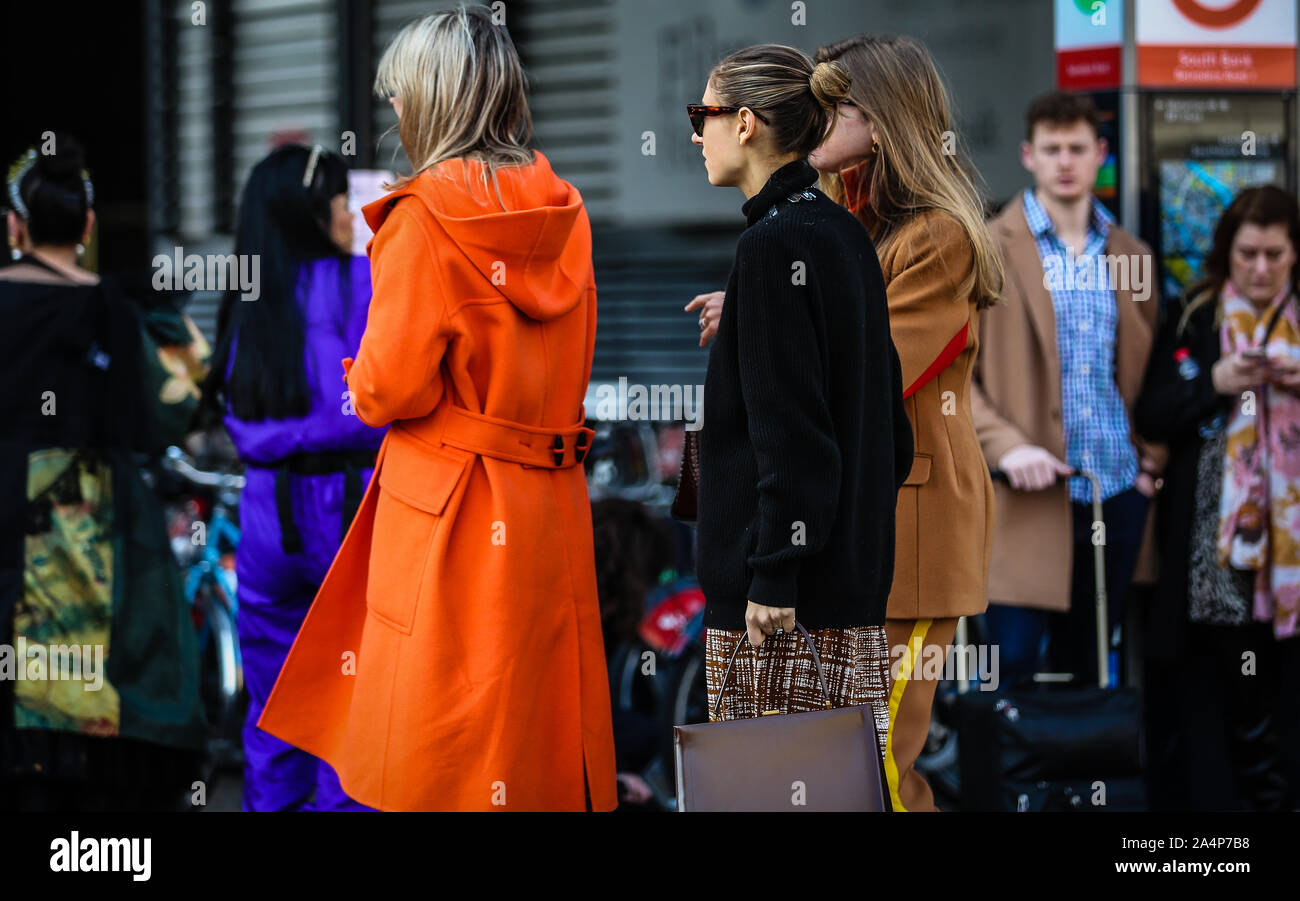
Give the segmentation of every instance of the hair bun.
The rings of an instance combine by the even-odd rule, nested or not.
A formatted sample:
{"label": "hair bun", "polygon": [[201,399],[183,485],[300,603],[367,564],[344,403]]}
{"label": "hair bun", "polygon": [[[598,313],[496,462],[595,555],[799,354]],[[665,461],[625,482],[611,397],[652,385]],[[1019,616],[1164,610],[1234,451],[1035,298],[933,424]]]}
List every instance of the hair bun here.
{"label": "hair bun", "polygon": [[835,61],[817,62],[810,75],[809,84],[810,89],[820,104],[827,107],[833,107],[847,99],[852,77]]}
{"label": "hair bun", "polygon": [[[79,241],[85,229],[87,212],[94,204],[93,188],[85,171],[85,159],[81,144],[62,133],[51,136],[43,135],[37,146],[28,150],[10,170],[6,186],[8,203],[26,223],[33,243],[71,246]],[[53,153],[42,153],[48,143]]]}
{"label": "hair bun", "polygon": [[51,183],[69,187],[80,187],[82,180],[82,173],[85,168],[85,157],[83,149],[77,141],[70,137],[59,134],[54,136],[54,153],[47,154],[38,149],[35,170],[43,179]]}

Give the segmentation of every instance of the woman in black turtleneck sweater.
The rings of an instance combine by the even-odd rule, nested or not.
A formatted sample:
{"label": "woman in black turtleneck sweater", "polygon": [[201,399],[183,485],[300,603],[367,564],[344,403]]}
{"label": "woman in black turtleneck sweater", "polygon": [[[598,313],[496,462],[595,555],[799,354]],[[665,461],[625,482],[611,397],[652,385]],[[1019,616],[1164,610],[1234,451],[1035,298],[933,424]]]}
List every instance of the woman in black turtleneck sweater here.
{"label": "woman in black turtleneck sweater", "polygon": [[882,756],[888,727],[889,656],[883,628],[893,569],[896,501],[913,456],[911,432],[903,405],[900,366],[890,334],[883,277],[870,238],[857,218],[813,187],[818,177],[805,158],[823,138],[830,110],[846,96],[849,80],[836,63],[816,65],[794,48],[763,44],[733,53],[713,69],[701,104],[690,109],[711,184],[738,187],[746,194],[746,229],[739,242],[705,382],[706,425],[701,433],[697,572],[705,594],[710,708],[714,706],[727,660],[747,630],[751,645],[765,644],[758,708],[753,693],[753,655],[741,653],[726,691],[722,717],[734,718],[774,709],[788,712],[825,706],[806,646],[794,630],[795,618],[813,634],[834,706],[873,702]]}

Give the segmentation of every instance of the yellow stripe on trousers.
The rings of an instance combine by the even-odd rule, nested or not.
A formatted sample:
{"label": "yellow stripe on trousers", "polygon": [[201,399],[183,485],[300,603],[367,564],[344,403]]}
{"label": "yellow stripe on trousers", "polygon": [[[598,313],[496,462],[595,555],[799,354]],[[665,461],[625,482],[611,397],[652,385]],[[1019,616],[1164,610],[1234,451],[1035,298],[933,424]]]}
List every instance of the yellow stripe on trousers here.
{"label": "yellow stripe on trousers", "polygon": [[902,658],[899,674],[892,687],[889,702],[889,729],[887,736],[885,763],[886,776],[894,812],[907,812],[902,804],[899,793],[900,776],[893,751],[893,736],[903,693],[908,683],[924,645],[924,640],[933,619],[917,620],[907,644],[908,651]]}

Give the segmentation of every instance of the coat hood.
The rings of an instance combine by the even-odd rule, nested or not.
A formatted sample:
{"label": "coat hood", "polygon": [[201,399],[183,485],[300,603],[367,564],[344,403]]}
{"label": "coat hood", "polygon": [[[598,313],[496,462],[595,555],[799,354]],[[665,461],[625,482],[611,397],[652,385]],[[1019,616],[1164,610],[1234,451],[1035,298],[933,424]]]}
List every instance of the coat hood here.
{"label": "coat hood", "polygon": [[554,173],[546,157],[536,150],[532,164],[498,168],[497,177],[506,210],[502,210],[489,178],[486,188],[481,180],[485,164],[458,158],[436,164],[403,187],[362,208],[367,223],[376,234],[395,202],[408,194],[419,198],[446,236],[496,290],[525,315],[540,322],[554,319],[575,309],[592,283],[591,238],[589,221],[579,191]]}

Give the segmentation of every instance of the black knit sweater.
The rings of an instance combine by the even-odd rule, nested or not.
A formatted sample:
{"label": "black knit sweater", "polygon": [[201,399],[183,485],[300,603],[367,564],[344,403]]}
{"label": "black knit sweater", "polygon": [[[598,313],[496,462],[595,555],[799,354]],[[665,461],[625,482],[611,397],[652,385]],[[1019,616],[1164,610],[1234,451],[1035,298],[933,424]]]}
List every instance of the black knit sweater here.
{"label": "black knit sweater", "polygon": [[774,607],[795,607],[798,620],[810,629],[882,625],[893,575],[896,495],[910,468],[913,452],[911,429],[903,406],[900,364],[890,333],[884,283],[876,253],[866,230],[853,215],[811,186],[817,174],[803,159],[782,166],[742,208],[748,224],[737,247],[718,331],[711,348],[705,386],[704,425],[701,433],[697,574],[707,600],[705,626],[742,630],[747,601]]}

